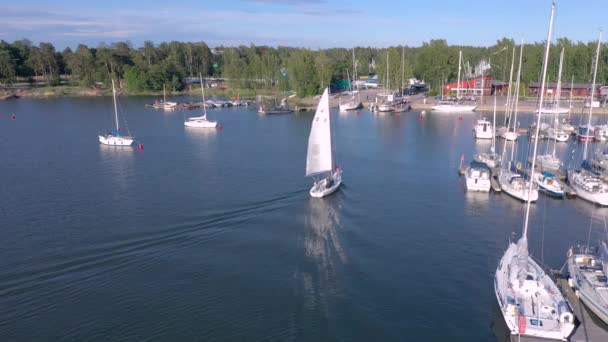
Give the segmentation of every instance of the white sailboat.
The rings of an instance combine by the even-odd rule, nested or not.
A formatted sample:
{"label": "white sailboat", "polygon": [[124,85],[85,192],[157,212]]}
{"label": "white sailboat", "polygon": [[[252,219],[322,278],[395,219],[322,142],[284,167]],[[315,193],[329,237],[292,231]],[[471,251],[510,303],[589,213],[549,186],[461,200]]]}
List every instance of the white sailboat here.
{"label": "white sailboat", "polygon": [[[478,107],[475,105],[465,105],[458,103],[440,103],[432,107],[432,110],[436,111],[445,112],[468,112],[473,111]],[[462,51],[459,51],[459,61],[457,83],[457,90],[456,101],[461,101],[460,96],[461,78],[460,80],[462,61]]]}
{"label": "white sailboat", "polygon": [[128,146],[132,145],[134,140],[133,137],[120,135],[120,129],[118,117],[118,113],[115,86],[113,78],[112,81],[113,103],[114,104],[115,130],[107,134],[98,136],[100,143],[107,145],[118,146]]}
{"label": "white sailboat", "polygon": [[[502,189],[506,193],[520,200],[535,202],[538,198],[538,191],[534,185],[534,183],[529,180],[525,179],[519,174],[517,172],[513,172],[511,167],[514,159],[515,142],[512,142],[511,156],[506,168],[501,168],[499,172],[498,179]],[[519,89],[522,65],[523,51],[524,44],[522,39],[520,49],[519,64],[516,81],[516,89]],[[514,109],[513,130],[516,131],[518,104],[518,95],[516,93],[514,103],[513,101]],[[503,161],[506,148],[507,143],[503,144]]]}
{"label": "white sailboat", "polygon": [[329,195],[337,190],[341,183],[342,172],[341,168],[334,166],[331,135],[331,118],[329,106],[329,101],[328,88],[326,88],[319,103],[311,125],[311,129],[308,142],[306,169],[306,176],[311,176],[324,175],[325,179],[315,180],[313,187],[309,190],[312,197],[319,198]]}
{"label": "white sailboat", "polygon": [[567,261],[569,277],[568,283],[575,291],[576,296],[594,313],[605,323],[608,324],[608,284],[607,280],[608,272],[608,235],[605,235],[599,246],[599,251],[586,246],[572,247],[568,250],[567,257]]}
{"label": "white sailboat", "polygon": [[[546,169],[555,170],[559,169],[562,165],[561,161],[556,155],[556,151],[557,137],[562,135],[565,133],[557,131],[557,111],[553,113],[553,119],[554,127],[549,129],[552,131],[549,135],[553,137],[553,144],[552,153],[548,154],[538,155],[537,158],[537,162],[542,169]],[[560,59],[558,71],[558,80],[556,89],[555,102],[556,109],[559,105],[561,91],[561,78],[564,56],[564,49],[562,48],[560,55]]]}
{"label": "white sailboat", "polygon": [[513,131],[510,131],[509,124],[511,118],[512,110],[511,110],[514,102],[512,95],[512,86],[514,66],[515,56],[515,46],[512,52],[512,61],[510,69],[509,78],[508,92],[507,96],[507,100],[505,104],[505,121],[504,126],[496,129],[496,135],[508,141],[514,141],[517,139],[518,135],[515,127]]}
{"label": "white sailboat", "polygon": [[[359,90],[357,81],[357,66],[355,58],[354,47],[352,51],[353,57],[353,82],[350,82],[350,77],[347,69],[347,76],[349,80],[352,96],[350,100],[344,103],[339,103],[339,109],[342,111],[356,110],[357,109],[362,108],[362,104],[360,98]],[[355,87],[352,87],[354,83]]]}
{"label": "white sailboat", "polygon": [[[590,202],[606,206],[608,205],[608,185],[594,173],[584,168],[580,170],[568,170],[568,181],[574,189],[579,197]],[[600,30],[595,59],[595,63],[591,89],[595,89],[595,86],[601,41],[601,32]],[[589,136],[590,133],[593,108],[589,106],[589,115],[586,127],[579,127],[579,138],[580,140],[582,135]],[[590,163],[587,159],[587,154],[589,138],[586,138],[584,143],[583,158],[583,167]],[[591,97],[593,96],[593,92],[591,92]]]}
{"label": "white sailboat", "polygon": [[[188,120],[184,122],[184,125],[188,127],[203,128],[217,128],[217,121],[211,121],[207,119],[206,105],[203,105],[203,110],[204,114],[203,116],[195,117],[188,118]],[[200,77],[200,82],[202,94],[203,102],[204,103],[206,102],[205,99],[203,82],[202,81],[202,74]]]}
{"label": "white sailboat", "polygon": [[[481,153],[474,156],[474,160],[480,162],[484,163],[492,168],[499,166],[501,161],[501,156],[496,153],[496,135],[492,133],[492,144],[489,153]],[[495,127],[496,119],[496,94],[494,94],[493,120],[493,127]]]}
{"label": "white sailboat", "polygon": [[[531,201],[529,199],[526,206],[522,236],[517,242],[511,242],[500,261],[495,274],[494,287],[500,310],[512,335],[529,336],[548,339],[565,340],[571,335],[575,327],[574,317],[565,299],[551,277],[529,256],[528,245],[528,227]],[[549,35],[545,52],[541,85],[541,104],[545,86],[547,63],[553,23],[555,4],[552,3],[551,18],[549,28]],[[533,154],[535,157],[538,145],[538,139],[534,143]],[[538,119],[537,132],[540,125],[540,115]],[[532,191],[532,182],[528,188]]]}

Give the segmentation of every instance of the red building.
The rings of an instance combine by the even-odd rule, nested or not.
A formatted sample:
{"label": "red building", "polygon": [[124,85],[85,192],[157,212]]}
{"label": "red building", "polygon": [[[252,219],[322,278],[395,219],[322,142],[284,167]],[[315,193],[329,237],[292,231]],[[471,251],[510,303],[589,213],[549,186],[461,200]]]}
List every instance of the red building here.
{"label": "red building", "polygon": [[495,93],[499,95],[508,92],[508,84],[504,82],[494,80],[492,76],[486,75],[459,81],[461,83],[455,82],[446,84],[443,89],[444,95],[451,95],[455,96],[459,89],[460,96],[467,96],[465,97],[474,96],[489,96]]}
{"label": "red building", "polygon": [[[591,92],[591,84],[587,83],[562,83],[561,89],[561,93],[560,97],[563,98],[569,97],[571,92],[573,97],[588,97]],[[529,91],[529,96],[538,96],[540,91],[540,82],[531,82],[528,87]],[[556,95],[557,91],[557,83],[547,83],[545,90],[545,96],[552,96]],[[597,85],[593,96],[601,96],[602,90],[605,92],[606,87],[601,85]]]}

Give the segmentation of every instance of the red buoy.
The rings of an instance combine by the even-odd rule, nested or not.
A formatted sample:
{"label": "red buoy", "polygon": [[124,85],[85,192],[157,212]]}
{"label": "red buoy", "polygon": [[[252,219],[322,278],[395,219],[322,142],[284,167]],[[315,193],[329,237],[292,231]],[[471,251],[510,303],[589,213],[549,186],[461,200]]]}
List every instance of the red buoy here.
{"label": "red buoy", "polygon": [[138,148],[139,150],[143,150],[144,149],[144,145],[140,143],[139,145],[138,143]]}
{"label": "red buoy", "polygon": [[14,114],[12,114],[11,118],[12,120],[16,120],[16,115]]}
{"label": "red buoy", "polygon": [[459,116],[459,121],[462,121],[463,119],[463,117],[461,116]]}
{"label": "red buoy", "polygon": [[423,115],[419,115],[418,119],[421,120],[423,120]]}
{"label": "red buoy", "polygon": [[360,115],[360,111],[358,111],[356,113],[358,117]]}
{"label": "red buoy", "polygon": [[218,130],[223,130],[223,126],[222,125],[218,125]]}

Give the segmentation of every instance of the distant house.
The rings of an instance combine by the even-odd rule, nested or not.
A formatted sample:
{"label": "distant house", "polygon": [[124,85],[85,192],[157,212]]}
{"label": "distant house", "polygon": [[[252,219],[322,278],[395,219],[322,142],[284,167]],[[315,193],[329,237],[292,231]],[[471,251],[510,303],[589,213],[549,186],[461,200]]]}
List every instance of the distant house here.
{"label": "distant house", "polygon": [[444,95],[448,95],[452,93],[456,94],[458,91],[461,96],[489,96],[495,93],[498,95],[505,94],[508,90],[508,83],[494,80],[491,75],[486,75],[462,80],[459,82],[454,82],[444,85],[443,91]]}
{"label": "distant house", "polygon": [[[573,97],[586,97],[590,95],[591,91],[591,84],[587,83],[562,83],[561,92],[560,98],[569,97],[571,92]],[[538,96],[540,92],[540,82],[531,82],[528,86],[530,96]],[[554,96],[557,92],[557,83],[547,83],[545,90],[545,96]],[[600,85],[596,85],[594,96],[601,96],[601,89],[606,89],[604,93],[608,94],[608,87]]]}

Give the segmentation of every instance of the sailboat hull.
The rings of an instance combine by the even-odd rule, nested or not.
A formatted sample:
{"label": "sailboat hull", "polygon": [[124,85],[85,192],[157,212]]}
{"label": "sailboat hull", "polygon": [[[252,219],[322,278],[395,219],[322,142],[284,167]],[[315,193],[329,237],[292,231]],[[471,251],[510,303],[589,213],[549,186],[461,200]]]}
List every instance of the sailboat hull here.
{"label": "sailboat hull", "polygon": [[362,103],[354,100],[346,103],[342,104],[339,105],[339,109],[342,111],[356,110],[357,109],[362,108]]}
{"label": "sailboat hull", "polygon": [[327,185],[328,177],[318,182],[316,182],[310,190],[310,196],[314,198],[322,198],[329,195],[333,193],[340,187],[341,183],[342,172],[341,169],[338,169],[332,174],[333,182],[328,188]]}
{"label": "sailboat hull", "polygon": [[576,292],[578,298],[594,313],[604,322],[608,325],[608,298],[605,288],[601,282],[597,281],[597,277],[607,276],[602,268],[602,261],[600,256],[588,253],[576,254],[572,247],[568,252],[568,261],[569,284]]}
{"label": "sailboat hull", "polygon": [[102,135],[100,135],[99,138],[99,142],[105,145],[118,146],[128,146],[132,145],[134,141],[132,137],[126,136],[103,135]]}
{"label": "sailboat hull", "polygon": [[201,128],[216,128],[217,126],[217,121],[209,121],[205,119],[196,119],[192,120],[192,118],[188,121],[184,122],[184,125],[188,127]]}
{"label": "sailboat hull", "polygon": [[432,106],[432,110],[434,111],[445,112],[466,112],[473,111],[478,107],[476,106],[475,106],[453,105],[449,104],[450,105],[440,105]]}

